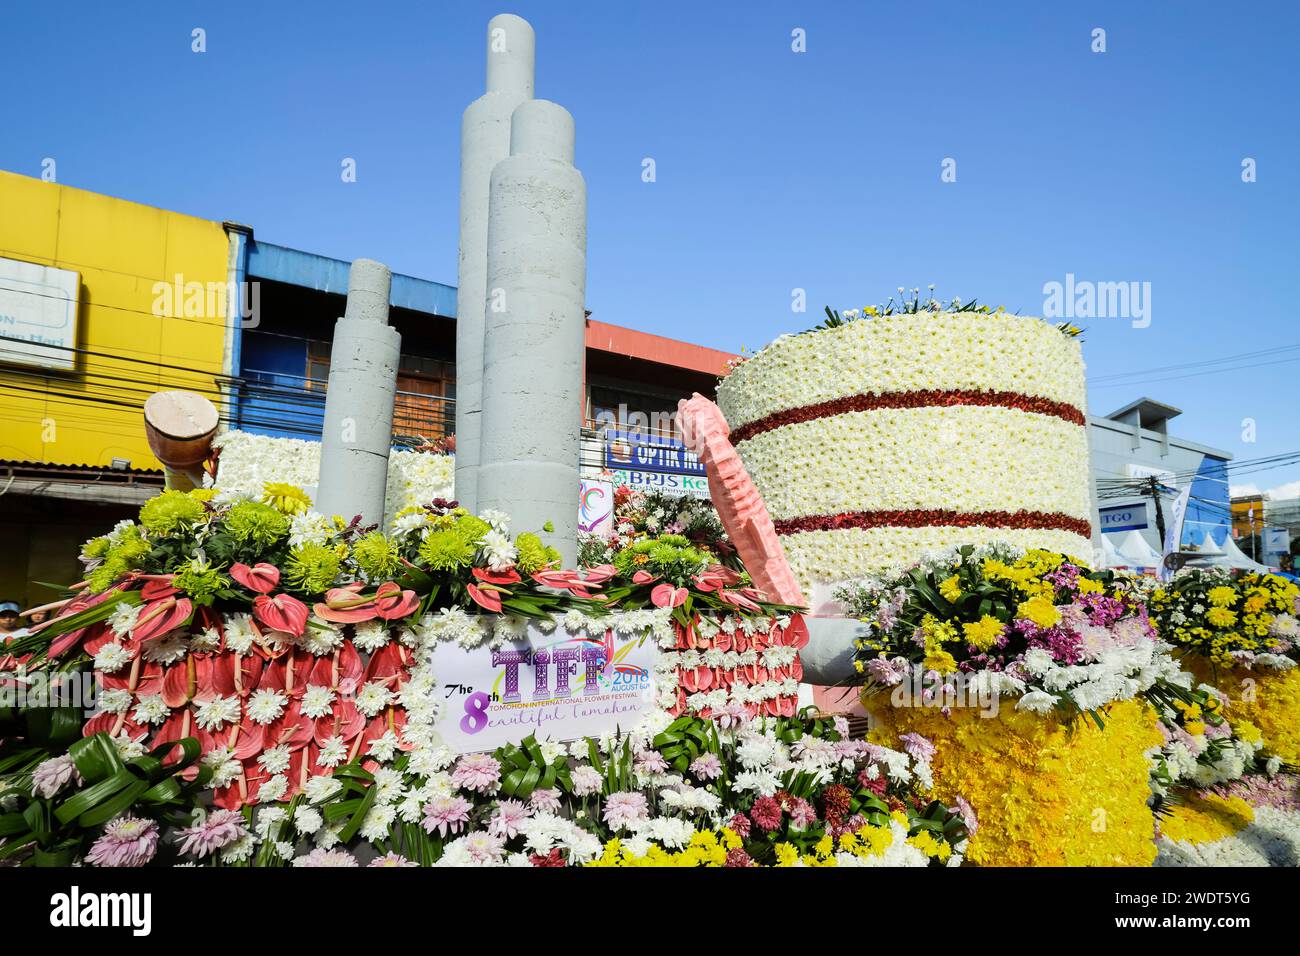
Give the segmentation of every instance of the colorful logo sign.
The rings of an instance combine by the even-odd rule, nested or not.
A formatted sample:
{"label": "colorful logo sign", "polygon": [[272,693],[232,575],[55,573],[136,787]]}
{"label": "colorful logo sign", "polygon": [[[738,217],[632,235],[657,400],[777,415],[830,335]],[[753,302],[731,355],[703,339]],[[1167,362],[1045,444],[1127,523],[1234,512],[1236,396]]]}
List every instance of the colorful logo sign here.
{"label": "colorful logo sign", "polygon": [[623,640],[610,631],[599,637],[572,635],[560,628],[548,634],[531,624],[524,638],[495,648],[481,647],[467,650],[453,643],[439,644],[431,653],[430,664],[439,682],[439,695],[445,702],[435,725],[444,743],[458,753],[490,751],[534,733],[540,739],[567,741],[633,728],[655,701],[654,664],[659,649],[649,635]]}
{"label": "colorful logo sign", "polygon": [[579,516],[579,530],[584,533],[601,535],[607,537],[612,533],[614,524],[614,487],[612,482],[593,479],[582,479],[580,489]]}

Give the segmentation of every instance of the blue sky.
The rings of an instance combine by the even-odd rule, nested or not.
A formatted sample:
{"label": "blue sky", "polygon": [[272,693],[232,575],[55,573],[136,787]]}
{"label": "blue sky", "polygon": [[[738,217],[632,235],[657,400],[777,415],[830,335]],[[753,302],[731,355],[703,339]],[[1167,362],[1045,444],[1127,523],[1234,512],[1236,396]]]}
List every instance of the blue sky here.
{"label": "blue sky", "polygon": [[[577,161],[590,190],[588,307],[596,318],[726,349],[757,348],[780,333],[814,325],[824,304],[845,308],[882,300],[901,284],[1041,314],[1046,281],[1149,281],[1151,326],[1114,318],[1083,321],[1090,377],[1114,375],[1297,344],[1296,291],[1300,71],[1294,70],[1300,3],[870,3],[356,2],[181,3],[11,4],[1,38],[7,105],[0,168],[39,176],[42,158],[55,157],[61,182],[203,217],[249,222],[263,239],[343,258],[373,256],[402,272],[455,284],[459,114],[483,89],[483,32],[492,13],[523,14],[538,31],[538,96],[562,102],[577,118]],[[1091,411],[1106,413],[1143,393],[1185,409],[1173,431],[1248,459],[1300,449],[1296,372],[1300,350],[1241,363],[1256,366],[1196,378],[1154,373],[1090,391]],[[1300,478],[1294,465],[1242,478],[1266,489]],[[793,288],[807,290],[808,314],[791,314]],[[342,158],[357,159],[358,182],[340,181]],[[192,28],[207,30],[207,53],[190,52]],[[1242,158],[1256,159],[1258,182],[1241,182]],[[957,160],[957,182],[940,182],[941,161]],[[1107,52],[1090,51],[1093,28],[1106,29]],[[792,29],[806,30],[807,53],[791,52]],[[657,182],[641,182],[643,158],[655,159]],[[1245,418],[1255,420],[1256,441],[1242,442]]]}

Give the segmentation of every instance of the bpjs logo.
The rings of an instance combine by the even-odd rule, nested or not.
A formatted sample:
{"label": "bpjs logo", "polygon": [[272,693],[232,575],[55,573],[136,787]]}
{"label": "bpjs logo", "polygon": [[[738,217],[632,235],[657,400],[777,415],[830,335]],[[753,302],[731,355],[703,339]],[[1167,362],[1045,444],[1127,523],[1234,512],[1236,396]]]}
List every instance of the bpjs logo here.
{"label": "bpjs logo", "polygon": [[68,893],[56,893],[51,898],[50,925],[57,928],[106,927],[129,927],[135,937],[150,936],[152,902],[150,893],[114,893],[82,892],[75,884]]}

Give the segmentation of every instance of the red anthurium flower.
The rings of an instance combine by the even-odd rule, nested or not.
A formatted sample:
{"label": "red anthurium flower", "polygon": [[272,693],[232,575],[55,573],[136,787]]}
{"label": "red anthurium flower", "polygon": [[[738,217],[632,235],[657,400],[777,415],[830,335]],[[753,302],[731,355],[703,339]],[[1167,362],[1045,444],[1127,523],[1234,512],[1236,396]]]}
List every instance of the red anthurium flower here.
{"label": "red anthurium flower", "polygon": [[396,620],[410,615],[419,605],[419,598],[413,590],[403,590],[394,582],[389,581],[380,585],[375,596],[375,605],[378,616],[386,620]]}
{"label": "red anthurium flower", "polygon": [[652,603],[661,608],[674,608],[682,605],[686,600],[689,593],[686,588],[678,588],[666,582],[655,587],[651,593]]}
{"label": "red anthurium flower", "polygon": [[745,610],[760,611],[761,608],[743,592],[751,589],[744,589],[740,591],[730,591],[723,589],[717,592],[717,596],[726,603]]}
{"label": "red anthurium flower", "polygon": [[309,611],[305,604],[289,595],[285,594],[270,596],[262,594],[253,601],[253,616],[261,623],[274,630],[283,631],[292,635],[301,635],[306,627]]}
{"label": "red anthurium flower", "polygon": [[265,562],[261,562],[250,568],[246,564],[239,563],[233,564],[230,570],[231,577],[242,586],[256,593],[270,595],[278,585],[280,580],[280,571],[274,566]]}
{"label": "red anthurium flower", "polygon": [[373,596],[359,595],[357,585],[332,589],[327,592],[325,602],[318,602],[313,609],[316,615],[322,619],[336,623],[358,623],[374,619],[378,614]]}
{"label": "red anthurium flower", "polygon": [[602,584],[612,578],[618,573],[616,567],[611,564],[604,564],[587,569],[584,579],[585,583],[589,586],[593,586]]}
{"label": "red anthurium flower", "polygon": [[135,626],[132,630],[132,637],[137,641],[143,641],[179,627],[189,618],[193,610],[192,602],[187,598],[167,597],[146,605],[137,619]]}
{"label": "red anthurium flower", "polygon": [[180,592],[172,583],[174,574],[148,575],[146,582],[141,589],[141,596],[146,601],[152,601],[175,595]]}
{"label": "red anthurium flower", "polygon": [[477,604],[491,612],[498,613],[502,612],[502,602],[500,593],[493,590],[481,589],[474,585],[468,585],[467,589],[470,596]]}
{"label": "red anthurium flower", "polygon": [[641,585],[645,585],[651,583],[657,579],[656,576],[644,570],[639,570],[634,573],[632,580],[634,584]]}
{"label": "red anthurium flower", "polygon": [[472,571],[474,577],[481,582],[498,585],[507,585],[521,582],[522,578],[516,570],[512,567],[501,570],[494,570],[475,567]]}

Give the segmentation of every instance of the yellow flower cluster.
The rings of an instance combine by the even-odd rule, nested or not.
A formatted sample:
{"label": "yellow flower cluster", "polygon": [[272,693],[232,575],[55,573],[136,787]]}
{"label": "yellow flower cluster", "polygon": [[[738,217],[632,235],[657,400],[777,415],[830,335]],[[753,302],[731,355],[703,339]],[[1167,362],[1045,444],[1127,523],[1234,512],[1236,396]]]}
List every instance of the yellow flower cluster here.
{"label": "yellow flower cluster", "polygon": [[1300,763],[1300,666],[1282,671],[1251,670],[1218,666],[1202,657],[1188,654],[1181,659],[1182,666],[1191,671],[1199,681],[1214,686],[1229,698],[1227,715],[1236,734],[1248,742],[1255,742],[1262,735],[1265,752],[1279,757],[1288,764]]}
{"label": "yellow flower cluster", "polygon": [[1200,591],[1204,578],[1195,573],[1177,579],[1170,585],[1154,589],[1148,601],[1152,617],[1162,637],[1174,644],[1189,648],[1219,664],[1232,665],[1232,652],[1243,651],[1266,653],[1278,651],[1282,644],[1269,632],[1279,615],[1294,615],[1300,590],[1294,583],[1275,575],[1247,573]]}
{"label": "yellow flower cluster", "polygon": [[[742,847],[744,843],[735,831],[725,827],[717,831],[698,831],[685,848],[671,852],[653,844],[644,854],[635,854],[618,839],[608,841],[600,858],[587,865],[597,867],[720,867],[725,865],[728,851]],[[805,853],[789,842],[778,843],[773,848],[776,858],[775,867],[833,867],[837,865],[836,853],[847,853],[862,859],[883,856],[893,844],[894,835],[889,826],[875,826],[867,824],[852,832],[844,834],[837,840],[826,834]],[[952,855],[951,845],[926,831],[907,838],[907,844],[919,850],[930,860],[946,863]],[[905,814],[896,810],[891,816],[892,822],[905,830],[910,824]]]}
{"label": "yellow flower cluster", "polygon": [[1254,821],[1254,810],[1240,797],[1224,797],[1208,793],[1190,796],[1184,802],[1174,805],[1170,813],[1160,820],[1161,835],[1171,840],[1185,842],[1195,845],[1212,842],[1232,836]]}
{"label": "yellow flower cluster", "polygon": [[1149,767],[1143,752],[1160,743],[1154,710],[1136,699],[1110,705],[1103,710],[1104,730],[1081,718],[1070,724],[1005,706],[994,718],[982,718],[975,708],[954,708],[946,715],[936,708],[891,708],[887,696],[879,695],[865,701],[878,723],[871,739],[889,746],[900,747],[900,734],[917,732],[934,743],[932,796],[951,805],[961,795],[973,805],[979,824],[969,843],[965,858],[977,865],[1024,866],[1149,866],[1155,857],[1154,818],[1147,804]]}
{"label": "yellow flower cluster", "polygon": [[616,838],[606,842],[602,856],[586,865],[594,867],[721,867],[725,865],[728,852],[733,849],[741,848],[743,844],[741,837],[732,829],[725,827],[717,831],[699,831],[694,834],[686,847],[682,850],[670,851],[653,844],[645,854],[635,854]]}

